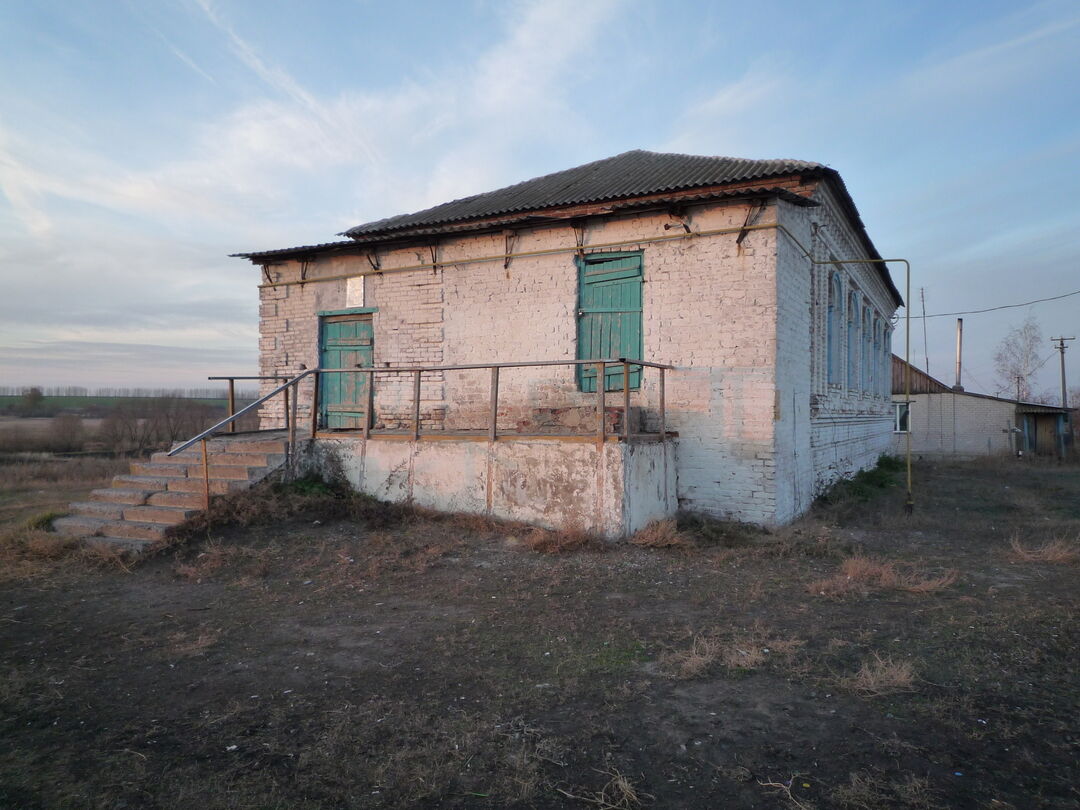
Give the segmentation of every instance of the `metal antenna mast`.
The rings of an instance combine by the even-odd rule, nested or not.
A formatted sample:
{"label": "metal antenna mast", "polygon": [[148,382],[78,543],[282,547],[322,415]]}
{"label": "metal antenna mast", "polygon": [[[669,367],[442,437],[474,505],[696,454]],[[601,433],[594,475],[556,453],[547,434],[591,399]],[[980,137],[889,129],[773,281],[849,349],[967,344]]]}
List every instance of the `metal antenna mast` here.
{"label": "metal antenna mast", "polygon": [[928,355],[927,324],[925,301],[925,288],[920,286],[920,295],[922,310],[922,318],[924,337],[924,357],[925,369],[928,377],[930,373]]}

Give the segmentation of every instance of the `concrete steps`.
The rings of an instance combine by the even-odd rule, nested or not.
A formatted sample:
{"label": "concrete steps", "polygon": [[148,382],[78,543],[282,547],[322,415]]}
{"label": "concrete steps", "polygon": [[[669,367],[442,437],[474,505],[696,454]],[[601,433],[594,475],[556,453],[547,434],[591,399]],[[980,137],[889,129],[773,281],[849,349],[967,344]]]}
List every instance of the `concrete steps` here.
{"label": "concrete steps", "polygon": [[53,521],[53,529],[59,533],[80,538],[86,543],[103,544],[134,554],[148,553],[167,544],[179,525],[199,514],[204,509],[207,487],[211,497],[247,488],[283,465],[286,459],[286,440],[264,436],[258,437],[218,437],[208,443],[207,467],[204,472],[201,448],[193,448],[171,457],[164,453],[156,453],[147,461],[131,462],[130,474],[115,476],[111,488],[95,490],[88,501],[71,503],[69,515]]}

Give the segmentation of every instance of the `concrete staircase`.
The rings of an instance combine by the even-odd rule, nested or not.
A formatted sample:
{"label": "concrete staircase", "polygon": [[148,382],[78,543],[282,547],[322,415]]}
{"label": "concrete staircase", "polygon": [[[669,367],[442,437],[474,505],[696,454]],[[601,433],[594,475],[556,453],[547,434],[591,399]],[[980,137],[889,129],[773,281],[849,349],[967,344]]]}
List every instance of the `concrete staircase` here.
{"label": "concrete staircase", "polygon": [[[129,475],[116,475],[110,488],[92,491],[89,501],[72,503],[69,516],[55,520],[52,526],[57,532],[141,554],[167,545],[177,526],[204,510],[205,484],[201,445],[196,445],[174,456],[156,452],[149,461],[131,462]],[[208,477],[210,497],[247,488],[283,465],[286,460],[287,439],[275,433],[232,437],[216,437],[208,442]]]}

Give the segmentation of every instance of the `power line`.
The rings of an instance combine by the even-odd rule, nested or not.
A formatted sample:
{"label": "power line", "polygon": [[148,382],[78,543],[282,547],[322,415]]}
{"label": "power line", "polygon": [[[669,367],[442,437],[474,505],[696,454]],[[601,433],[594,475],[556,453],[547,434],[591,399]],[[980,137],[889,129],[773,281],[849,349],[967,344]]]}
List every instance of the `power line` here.
{"label": "power line", "polygon": [[911,319],[945,317],[984,313],[1011,308],[1025,307],[1034,304],[1058,300],[1076,295],[1080,295],[1080,290],[1075,291],[1051,297],[1038,299],[1022,303],[997,306],[978,310],[931,314],[932,315],[911,315]]}

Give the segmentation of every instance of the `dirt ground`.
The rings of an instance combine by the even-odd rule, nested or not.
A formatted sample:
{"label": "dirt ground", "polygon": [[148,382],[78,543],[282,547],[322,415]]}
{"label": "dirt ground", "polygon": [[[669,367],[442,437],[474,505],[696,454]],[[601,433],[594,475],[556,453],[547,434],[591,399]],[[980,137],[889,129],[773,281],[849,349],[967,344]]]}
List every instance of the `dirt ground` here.
{"label": "dirt ground", "polygon": [[774,533],[688,521],[612,549],[574,548],[583,538],[354,504],[343,506],[315,484],[234,514],[269,524],[200,528],[189,542],[137,566],[50,551],[0,578],[0,806],[14,808],[638,808],[1080,808],[1080,678],[1077,674],[1080,530],[1080,468],[1007,461],[917,466],[915,513],[905,517],[902,492],[884,476],[845,490],[797,525]]}

